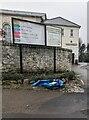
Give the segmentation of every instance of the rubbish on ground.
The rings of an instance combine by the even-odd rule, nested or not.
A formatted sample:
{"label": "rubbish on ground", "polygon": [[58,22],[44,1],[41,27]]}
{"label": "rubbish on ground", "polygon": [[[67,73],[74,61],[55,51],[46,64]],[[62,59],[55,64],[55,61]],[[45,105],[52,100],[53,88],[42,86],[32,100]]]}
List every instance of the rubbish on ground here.
{"label": "rubbish on ground", "polygon": [[29,105],[25,105],[28,107],[29,107]]}
{"label": "rubbish on ground", "polygon": [[83,79],[82,81],[81,79],[81,83],[84,85]]}
{"label": "rubbish on ground", "polygon": [[43,87],[50,89],[54,89],[52,90],[59,88],[60,87],[64,88],[64,86],[63,82],[59,79],[55,79],[51,80],[53,79],[50,79],[46,80],[39,80],[31,85],[33,86],[31,87],[40,86],[45,86]]}

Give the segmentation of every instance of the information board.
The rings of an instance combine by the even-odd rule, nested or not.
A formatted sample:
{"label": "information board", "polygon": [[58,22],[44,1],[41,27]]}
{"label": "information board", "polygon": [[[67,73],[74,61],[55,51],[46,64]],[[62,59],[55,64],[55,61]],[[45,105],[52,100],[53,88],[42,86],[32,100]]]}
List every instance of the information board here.
{"label": "information board", "polygon": [[31,22],[32,21],[23,20],[15,18],[12,18],[12,30],[14,43],[19,44],[24,44],[39,45],[45,45],[45,26],[39,23]]}
{"label": "information board", "polygon": [[61,33],[61,28],[52,26],[46,26],[46,34],[47,42],[47,46],[53,46],[58,47],[56,46],[61,46],[61,38],[62,40]]}

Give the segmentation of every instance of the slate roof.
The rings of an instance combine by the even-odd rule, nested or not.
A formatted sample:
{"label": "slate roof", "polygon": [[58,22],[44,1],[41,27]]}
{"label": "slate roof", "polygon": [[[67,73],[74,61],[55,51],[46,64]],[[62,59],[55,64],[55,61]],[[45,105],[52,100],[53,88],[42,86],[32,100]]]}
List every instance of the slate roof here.
{"label": "slate roof", "polygon": [[13,15],[20,16],[31,16],[36,17],[34,16],[41,17],[45,20],[46,18],[46,13],[34,12],[20,11],[18,10],[14,11],[16,10],[12,10],[0,9],[0,13],[3,14]]}
{"label": "slate roof", "polygon": [[47,20],[43,21],[44,24],[49,25],[56,25],[63,26],[72,27],[76,27],[80,28],[81,26],[75,23],[61,17],[57,17],[50,19],[45,19]]}

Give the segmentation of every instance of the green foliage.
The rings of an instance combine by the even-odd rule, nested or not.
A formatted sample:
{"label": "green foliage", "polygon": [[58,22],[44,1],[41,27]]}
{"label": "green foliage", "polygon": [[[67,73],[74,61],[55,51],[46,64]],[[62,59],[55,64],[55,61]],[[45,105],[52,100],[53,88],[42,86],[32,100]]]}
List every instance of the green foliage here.
{"label": "green foliage", "polygon": [[59,79],[63,80],[63,77],[65,79],[64,82],[67,78],[67,80],[73,80],[75,77],[75,73],[72,71],[65,71],[61,73],[60,72],[56,73],[50,72],[44,73],[38,74],[40,73],[31,73],[25,76],[23,74],[15,73],[2,73],[2,78],[3,82],[7,82],[8,84],[8,81],[10,85],[10,81],[13,82],[11,81],[16,81],[16,85],[19,81],[20,80],[24,80],[24,78],[27,78],[29,81],[29,83],[34,82],[38,80],[49,79]]}
{"label": "green foliage", "polygon": [[83,53],[82,52],[79,56],[79,62],[84,62],[85,60],[85,54]]}
{"label": "green foliage", "polygon": [[60,76],[60,79],[65,78],[67,78],[69,80],[74,80],[75,78],[75,72],[73,71],[69,71],[64,73],[63,72]]}
{"label": "green foliage", "polygon": [[79,62],[84,62],[85,60],[85,55],[86,45],[83,43],[82,42],[80,38],[79,41]]}
{"label": "green foliage", "polygon": [[37,73],[33,74],[35,73],[32,74],[29,74],[29,81],[34,81],[46,79],[61,79],[62,81],[63,77],[65,79],[71,80],[75,79],[75,72],[73,71],[65,71],[61,73],[59,72],[55,73],[51,72],[45,73],[40,73],[42,74]]}
{"label": "green foliage", "polygon": [[87,51],[89,54],[89,42],[87,45]]}
{"label": "green foliage", "polygon": [[80,46],[79,51],[80,53],[84,53],[85,49],[86,49],[86,45],[84,43]]}
{"label": "green foliage", "polygon": [[84,56],[84,62],[88,62],[89,64],[89,53],[86,53]]}
{"label": "green foliage", "polygon": [[34,75],[34,73],[29,75],[29,81],[34,81],[46,79],[59,79],[60,77],[60,73],[56,73],[50,72],[52,73],[45,73],[41,74],[43,73],[39,74],[35,73]]}
{"label": "green foliage", "polygon": [[88,57],[83,61],[89,63],[89,57]]}
{"label": "green foliage", "polygon": [[21,74],[17,73],[2,73],[2,80],[23,80],[24,78],[25,77]]}
{"label": "green foliage", "polygon": [[65,78],[66,78],[66,73],[62,73],[60,76],[60,79]]}
{"label": "green foliage", "polygon": [[[89,62],[89,43],[87,44],[87,51],[85,53],[83,50],[82,51],[80,50],[81,52],[79,53],[79,60],[80,62]],[[81,48],[80,49],[81,49]]]}
{"label": "green foliage", "polygon": [[67,73],[66,74],[67,79],[72,80],[76,79],[75,78],[75,72],[73,71],[71,71]]}

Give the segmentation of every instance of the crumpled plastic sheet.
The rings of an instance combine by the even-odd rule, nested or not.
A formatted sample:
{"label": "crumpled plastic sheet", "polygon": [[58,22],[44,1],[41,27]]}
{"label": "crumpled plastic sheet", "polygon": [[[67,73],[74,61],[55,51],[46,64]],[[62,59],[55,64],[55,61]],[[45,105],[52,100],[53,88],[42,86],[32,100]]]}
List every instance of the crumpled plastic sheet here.
{"label": "crumpled plastic sheet", "polygon": [[46,88],[54,90],[60,88],[58,87],[64,88],[65,87],[63,83],[60,79],[49,79],[47,80],[39,80],[36,82],[32,84],[32,87],[38,86],[42,86]]}

